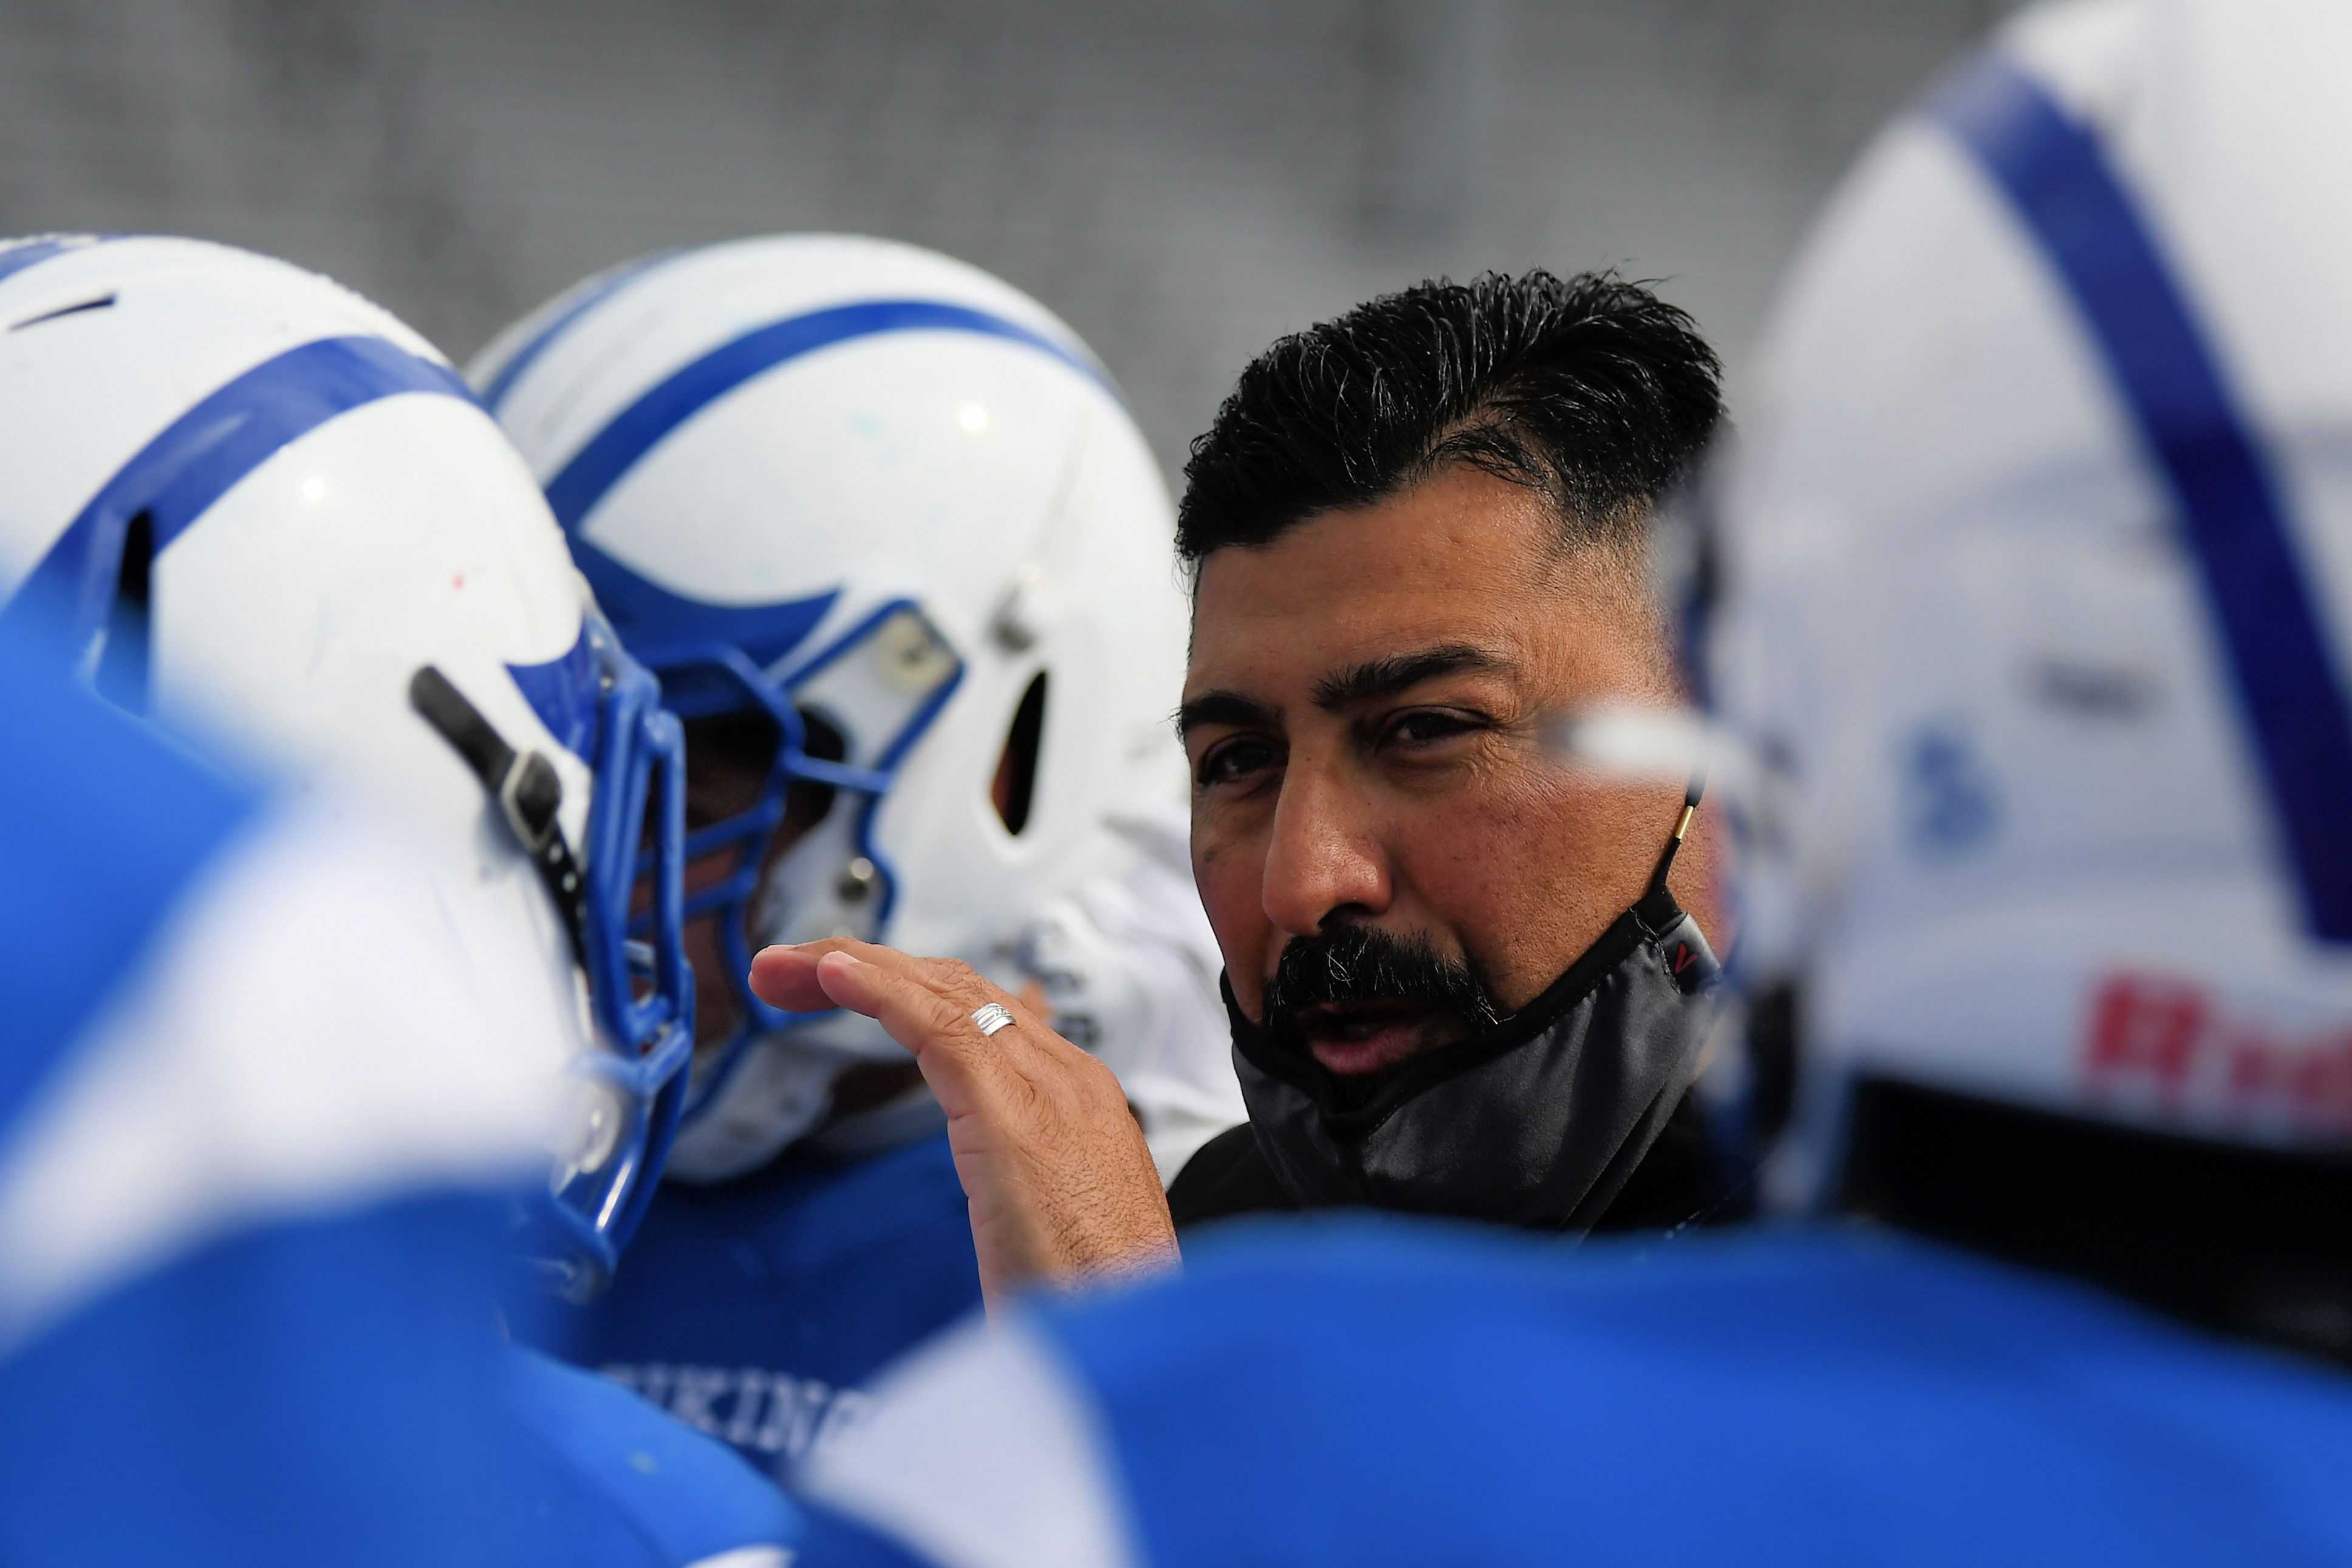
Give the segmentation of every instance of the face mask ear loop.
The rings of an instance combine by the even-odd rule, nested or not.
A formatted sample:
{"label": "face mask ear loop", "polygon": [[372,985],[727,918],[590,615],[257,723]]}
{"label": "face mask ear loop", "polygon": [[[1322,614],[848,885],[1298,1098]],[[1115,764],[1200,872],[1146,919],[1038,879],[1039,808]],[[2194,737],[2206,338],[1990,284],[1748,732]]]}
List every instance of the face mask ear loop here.
{"label": "face mask ear loop", "polygon": [[1662,853],[1646,891],[1645,896],[1654,895],[1665,889],[1669,873],[1693,823],[1705,784],[1705,773],[1697,772],[1691,777],[1680,813]]}

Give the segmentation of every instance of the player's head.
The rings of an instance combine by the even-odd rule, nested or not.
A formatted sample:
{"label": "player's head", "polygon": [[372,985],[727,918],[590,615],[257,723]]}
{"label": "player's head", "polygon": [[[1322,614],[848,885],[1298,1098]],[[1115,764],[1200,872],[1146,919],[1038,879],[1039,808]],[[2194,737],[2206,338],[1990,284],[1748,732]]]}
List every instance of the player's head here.
{"label": "player's head", "polygon": [[[1740,873],[1748,988],[1794,998],[1801,1050],[1798,1129],[1774,1174],[1789,1193],[1937,1218],[2013,1190],[2019,1215],[2077,1248],[2058,1210],[2247,1145],[2323,1164],[2352,1153],[2352,141],[2336,64],[2352,52],[2352,13],[2326,0],[2273,5],[2259,26],[2224,2],[2074,5],[2032,12],[1937,85],[1878,141],[1826,213],[1780,305],[1760,406],[1700,503],[1689,575],[1711,703],[1757,763]],[[2289,1254],[2330,1228],[2182,1180],[2181,1256],[2227,1232]],[[1929,1123],[2006,1127],[2000,1158],[1974,1159],[1917,1134]],[[2231,1226],[2200,1230],[2200,1205],[2243,1202]],[[2034,1151],[2099,1149],[2080,1165]]]}
{"label": "player's head", "polygon": [[[336,775],[410,818],[499,1038],[567,1075],[540,1250],[575,1291],[594,1289],[642,1210],[682,1102],[691,1000],[679,940],[679,737],[651,678],[623,653],[569,560],[531,477],[460,381],[427,343],[377,307],[299,267],[215,245],[176,239],[70,237],[0,246],[0,467],[9,477],[0,542],[0,616],[61,622],[60,651],[120,706],[206,730],[299,778]],[[653,913],[645,944],[626,941],[633,892]]]}
{"label": "player's head", "polygon": [[761,1164],[825,1115],[845,1067],[906,1061],[874,1024],[848,1014],[786,1016],[756,1000],[745,981],[753,947],[845,933],[1005,972],[1007,943],[1045,894],[1084,875],[1103,845],[1105,813],[1181,792],[1164,725],[1181,675],[1182,601],[1172,571],[1171,508],[1153,460],[1102,369],[1071,330],[1028,297],[975,268],[908,246],[846,235],[757,238],[653,258],[591,279],[502,334],[470,370],[478,387],[540,476],[580,563],[623,636],[656,669],[689,730],[688,935],[701,977],[702,1051],[675,1169],[712,1179]]}

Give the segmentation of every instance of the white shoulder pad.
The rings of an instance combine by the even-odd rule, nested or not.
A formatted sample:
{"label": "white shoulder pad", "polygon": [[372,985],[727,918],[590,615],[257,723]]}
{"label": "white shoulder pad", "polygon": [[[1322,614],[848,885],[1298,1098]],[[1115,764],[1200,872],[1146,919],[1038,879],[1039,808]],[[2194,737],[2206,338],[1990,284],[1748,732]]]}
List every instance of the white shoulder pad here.
{"label": "white shoulder pad", "polygon": [[74,1061],[40,1092],[0,1158],[0,1354],[109,1288],[222,1233],[268,1218],[331,1211],[405,1190],[508,1183],[545,1160],[546,1078],[488,1032],[441,908],[410,852],[341,817],[312,810],[270,820],[246,833],[182,900],[156,949],[90,1027]]}
{"label": "white shoulder pad", "polygon": [[915,1355],[877,1391],[877,1405],[867,1419],[816,1449],[799,1475],[796,1491],[863,1521],[946,1568],[1139,1568],[1141,1562],[1093,1404],[1035,1331],[977,1321]]}

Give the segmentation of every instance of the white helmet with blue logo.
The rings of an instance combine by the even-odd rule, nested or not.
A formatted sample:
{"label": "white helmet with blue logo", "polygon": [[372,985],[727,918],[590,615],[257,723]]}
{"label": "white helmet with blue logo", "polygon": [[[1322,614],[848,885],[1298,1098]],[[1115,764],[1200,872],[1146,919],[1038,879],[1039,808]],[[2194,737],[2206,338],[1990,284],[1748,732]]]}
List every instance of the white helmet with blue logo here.
{"label": "white helmet with blue logo", "polygon": [[2333,0],[2128,0],[2045,8],[2021,18],[1883,136],[1830,207],[1781,301],[1759,406],[1698,506],[1702,661],[1711,704],[1760,769],[1747,800],[1738,977],[1799,996],[1805,1095],[1780,1179],[1797,1198],[1834,1186],[1855,1082],[1891,1082],[2059,1118],[2202,1142],[2345,1151],[2352,1135],[2352,131],[2340,76],[2352,53],[2352,11]]}
{"label": "white helmet with blue logo", "polygon": [[[1027,296],[975,268],[911,246],[844,235],[756,238],[654,257],[590,279],[499,336],[468,371],[535,471],[615,628],[657,674],[689,729],[696,792],[726,727],[749,717],[761,735],[751,798],[690,807],[688,917],[712,920],[720,973],[701,977],[704,1049],[673,1170],[717,1180],[757,1166],[820,1122],[845,1064],[907,1060],[875,1024],[849,1014],[785,1016],[759,1002],[744,984],[752,946],[845,934],[966,960],[1003,983],[1076,981],[1076,952],[1100,953],[1098,920],[1072,917],[1041,956],[1034,923],[1054,901],[1152,838],[1142,823],[1180,814],[1183,772],[1166,722],[1181,689],[1187,611],[1172,558],[1172,511],[1155,462],[1102,368],[1068,328]],[[1199,1036],[1174,1051],[1229,1081],[1211,941],[1172,941],[1172,985],[1107,983],[1120,1040]],[[1191,1142],[1239,1116],[1232,1091],[1172,1076]],[[1106,1051],[1131,1088],[1166,1064]],[[772,859],[772,836],[786,820],[798,838]],[[1168,918],[1202,925],[1188,894]]]}
{"label": "white helmet with blue logo", "polygon": [[[406,817],[499,1036],[569,1083],[550,1134],[555,1162],[534,1248],[574,1294],[598,1286],[649,1196],[682,1100],[692,1004],[679,939],[680,736],[650,676],[622,653],[570,561],[531,477],[456,374],[425,340],[368,301],[296,267],[213,244],[170,238],[71,236],[0,245],[0,462],[9,494],[0,526],[0,617],[40,623],[105,695],[131,709],[214,735],[298,779],[338,778]],[[651,845],[655,939],[632,946],[625,931],[642,842]]]}

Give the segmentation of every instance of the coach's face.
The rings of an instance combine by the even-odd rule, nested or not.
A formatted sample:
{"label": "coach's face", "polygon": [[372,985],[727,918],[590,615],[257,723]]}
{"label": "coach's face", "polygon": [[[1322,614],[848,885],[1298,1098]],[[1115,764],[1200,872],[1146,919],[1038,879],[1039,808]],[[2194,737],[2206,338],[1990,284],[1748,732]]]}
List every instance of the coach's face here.
{"label": "coach's face", "polygon": [[[1635,563],[1615,549],[1566,548],[1540,495],[1455,465],[1376,505],[1312,517],[1262,547],[1224,547],[1202,562],[1181,726],[1194,781],[1192,848],[1197,883],[1243,1012],[1266,1028],[1265,998],[1287,945],[1359,925],[1466,970],[1504,1014],[1530,1003],[1641,895],[1681,808],[1680,789],[1600,779],[1553,757],[1538,738],[1546,719],[1590,704],[1670,697],[1667,664]],[[1370,1072],[1465,1036],[1474,1026],[1460,1009],[1409,998],[1360,996],[1297,1008],[1288,1022],[1325,1067],[1342,1075]],[[1675,887],[1704,924],[1705,848],[1695,845],[1677,864]]]}

